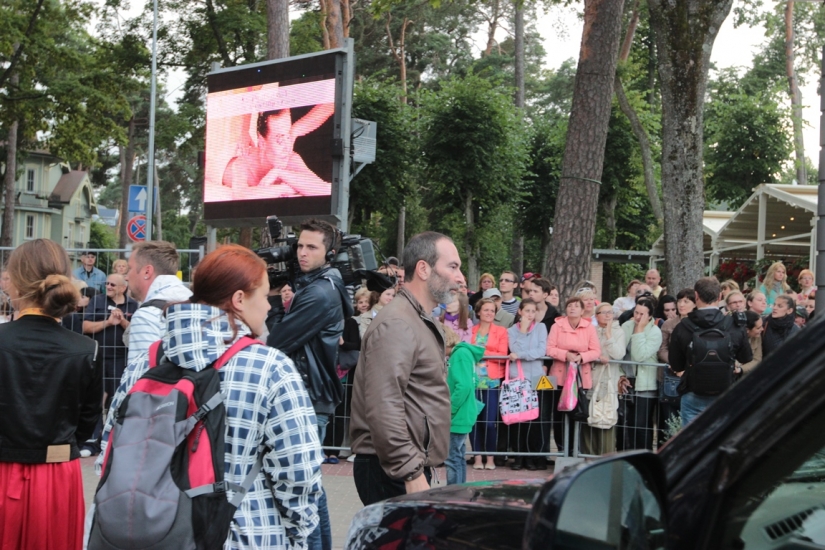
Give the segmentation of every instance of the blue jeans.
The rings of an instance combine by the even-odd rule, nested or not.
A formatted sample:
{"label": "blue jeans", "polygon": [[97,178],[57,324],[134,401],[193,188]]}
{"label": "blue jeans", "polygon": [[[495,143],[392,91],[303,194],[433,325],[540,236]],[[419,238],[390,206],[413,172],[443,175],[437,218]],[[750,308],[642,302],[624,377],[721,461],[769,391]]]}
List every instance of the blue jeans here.
{"label": "blue jeans", "polygon": [[466,483],[466,471],[467,465],[465,460],[466,444],[467,434],[460,434],[451,432],[450,435],[448,456],[445,462],[447,477],[447,485],[458,484]]}
{"label": "blue jeans", "polygon": [[680,411],[682,428],[691,422],[706,408],[716,400],[717,396],[702,396],[691,393],[687,393],[681,396],[681,406]]}
{"label": "blue jeans", "polygon": [[[322,494],[317,502],[319,518],[319,523],[315,530],[308,536],[308,550],[331,550],[332,546],[331,535],[331,526],[326,495],[325,490],[322,490]],[[318,434],[320,442],[323,442],[325,435],[327,426],[330,420],[330,415],[317,415]]]}
{"label": "blue jeans", "polygon": [[486,452],[496,452],[497,448],[497,427],[496,422],[498,418],[499,396],[499,388],[492,388],[488,389],[476,389],[476,397],[486,405],[479,415],[470,435],[474,455],[482,455]]}

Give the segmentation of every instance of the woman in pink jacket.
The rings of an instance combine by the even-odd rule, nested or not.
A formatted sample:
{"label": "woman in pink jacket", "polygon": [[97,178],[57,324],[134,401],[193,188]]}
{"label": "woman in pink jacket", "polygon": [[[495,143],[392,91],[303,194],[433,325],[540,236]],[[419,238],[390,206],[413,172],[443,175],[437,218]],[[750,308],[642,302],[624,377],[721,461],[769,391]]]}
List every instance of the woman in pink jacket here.
{"label": "woman in pink jacket", "polygon": [[[588,389],[592,388],[591,369],[591,363],[599,359],[601,355],[601,348],[595,328],[591,323],[590,319],[583,317],[584,303],[578,296],[573,296],[566,301],[565,308],[566,316],[557,318],[552,327],[549,334],[547,348],[547,355],[553,358],[553,363],[548,374],[555,377],[559,388],[565,384],[569,362],[579,364],[583,388]],[[553,426],[554,438],[560,450],[564,449],[562,415],[556,408],[554,398],[553,410],[545,412],[555,414]],[[570,436],[570,442],[572,442],[573,429],[571,425]]]}

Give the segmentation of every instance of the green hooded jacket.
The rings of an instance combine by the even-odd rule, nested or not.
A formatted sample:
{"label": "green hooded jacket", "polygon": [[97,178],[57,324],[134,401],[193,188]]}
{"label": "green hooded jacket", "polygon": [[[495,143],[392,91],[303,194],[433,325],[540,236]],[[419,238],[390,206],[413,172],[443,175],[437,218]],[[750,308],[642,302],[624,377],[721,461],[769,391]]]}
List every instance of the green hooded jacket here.
{"label": "green hooded jacket", "polygon": [[450,433],[465,434],[470,432],[476,421],[479,412],[477,408],[476,400],[474,391],[477,383],[477,378],[475,366],[483,357],[485,348],[480,346],[469,344],[465,342],[460,342],[454,347],[449,359],[449,363],[447,379],[451,397],[451,422]]}

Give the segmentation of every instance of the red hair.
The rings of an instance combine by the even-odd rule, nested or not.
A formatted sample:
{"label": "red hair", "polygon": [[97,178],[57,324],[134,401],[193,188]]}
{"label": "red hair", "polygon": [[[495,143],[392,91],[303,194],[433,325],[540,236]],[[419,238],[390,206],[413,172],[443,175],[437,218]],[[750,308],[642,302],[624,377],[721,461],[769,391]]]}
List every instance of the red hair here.
{"label": "red hair", "polygon": [[252,251],[237,244],[228,244],[220,247],[205,256],[198,265],[192,280],[190,302],[214,306],[227,313],[233,329],[233,340],[236,334],[235,321],[237,313],[232,304],[232,297],[239,289],[248,295],[260,286],[267,269],[266,263]]}

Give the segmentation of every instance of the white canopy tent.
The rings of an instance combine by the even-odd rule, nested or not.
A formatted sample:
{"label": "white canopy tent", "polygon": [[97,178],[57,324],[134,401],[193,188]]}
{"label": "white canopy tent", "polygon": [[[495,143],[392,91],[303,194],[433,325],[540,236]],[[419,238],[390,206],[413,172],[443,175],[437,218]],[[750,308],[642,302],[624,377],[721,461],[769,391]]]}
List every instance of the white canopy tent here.
{"label": "white canopy tent", "polygon": [[[808,185],[761,184],[755,188],[754,192],[736,212],[705,211],[703,220],[704,232],[703,250],[713,270],[721,257],[758,260],[768,256],[784,258],[811,256],[811,266],[816,254],[816,217],[818,198],[818,186]],[[663,237],[655,242],[650,252],[657,257],[664,255]],[[651,259],[653,263],[662,259]]]}

